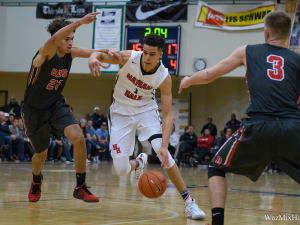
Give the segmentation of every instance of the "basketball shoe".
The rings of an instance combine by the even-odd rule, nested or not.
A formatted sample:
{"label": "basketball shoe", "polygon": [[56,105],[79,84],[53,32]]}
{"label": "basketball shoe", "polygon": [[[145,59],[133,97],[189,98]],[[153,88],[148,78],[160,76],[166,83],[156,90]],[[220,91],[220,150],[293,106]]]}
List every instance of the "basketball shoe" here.
{"label": "basketball shoe", "polygon": [[88,189],[90,187],[87,187],[85,183],[80,186],[76,186],[73,193],[73,197],[79,199],[80,199],[86,202],[99,202],[99,198],[93,195]]}
{"label": "basketball shoe", "polygon": [[139,160],[139,165],[135,170],[135,174],[137,179],[139,179],[139,178],[143,173],[145,166],[146,168],[148,157],[146,153],[141,153],[137,156],[136,160]]}
{"label": "basketball shoe", "polygon": [[34,182],[33,177],[32,180],[31,187],[29,192],[28,194],[28,198],[30,202],[36,202],[40,199],[41,193],[41,188],[43,177],[41,173],[41,181],[39,182]]}
{"label": "basketball shoe", "polygon": [[185,203],[185,211],[187,215],[188,218],[191,219],[195,220],[204,219],[206,218],[206,214],[199,208],[197,204],[196,204],[194,199],[191,199],[193,200],[188,203]]}

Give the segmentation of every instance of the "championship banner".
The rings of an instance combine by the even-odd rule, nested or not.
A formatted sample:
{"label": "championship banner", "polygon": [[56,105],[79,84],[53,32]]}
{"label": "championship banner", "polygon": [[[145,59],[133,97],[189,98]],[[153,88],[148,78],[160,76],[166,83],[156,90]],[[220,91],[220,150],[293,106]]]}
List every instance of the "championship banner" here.
{"label": "championship banner", "polygon": [[[98,49],[96,50],[104,49],[113,48],[111,49],[122,50],[123,23],[123,16],[124,6],[113,6],[109,7],[101,6],[95,6],[95,11],[101,13],[96,16],[97,20],[94,22],[93,41],[93,49]],[[108,68],[101,68],[101,71],[105,73],[117,73],[119,69],[119,65],[113,65],[107,64]]]}
{"label": "championship banner", "polygon": [[85,3],[87,2],[83,3],[61,3],[55,4],[39,3],[37,4],[36,13],[36,18],[48,19],[52,19],[59,16],[63,17],[72,18],[80,18],[86,15],[87,14],[92,12],[92,10],[93,6],[91,2]]}
{"label": "championship banner", "polygon": [[300,55],[300,0],[297,2],[296,9],[294,15],[294,20],[292,29],[290,39],[289,48],[297,53],[299,53]]}
{"label": "championship banner", "polygon": [[164,1],[160,2],[156,1],[130,2],[126,4],[126,22],[151,22],[155,21],[164,22],[187,21],[187,7],[188,3],[187,0],[176,1],[172,1]]}
{"label": "championship banner", "polygon": [[266,2],[261,5],[260,6],[245,12],[226,13],[220,12],[210,7],[203,1],[199,1],[198,6],[196,17],[195,26],[200,27],[215,29],[228,30],[244,30],[262,28],[264,27],[264,16],[275,9],[275,5],[274,2]]}

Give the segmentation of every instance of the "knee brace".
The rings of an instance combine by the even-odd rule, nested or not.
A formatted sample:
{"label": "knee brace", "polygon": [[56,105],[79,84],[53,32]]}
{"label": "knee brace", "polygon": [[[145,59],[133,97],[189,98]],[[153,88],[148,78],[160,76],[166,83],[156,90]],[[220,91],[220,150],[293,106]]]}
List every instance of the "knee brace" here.
{"label": "knee brace", "polygon": [[225,172],[220,169],[213,167],[208,167],[208,179],[214,176],[220,176],[225,178]]}
{"label": "knee brace", "polygon": [[131,170],[131,166],[129,161],[129,157],[125,156],[126,157],[122,157],[114,158],[113,160],[114,168],[116,173],[120,178],[120,176],[124,176],[128,174]]}
{"label": "knee brace", "polygon": [[[162,138],[160,137],[161,138],[156,138],[151,140],[151,144],[153,148],[156,153],[158,152],[162,144]],[[173,158],[169,152],[168,151],[169,165],[170,165],[169,168],[174,167],[172,166],[176,163],[175,162]]]}

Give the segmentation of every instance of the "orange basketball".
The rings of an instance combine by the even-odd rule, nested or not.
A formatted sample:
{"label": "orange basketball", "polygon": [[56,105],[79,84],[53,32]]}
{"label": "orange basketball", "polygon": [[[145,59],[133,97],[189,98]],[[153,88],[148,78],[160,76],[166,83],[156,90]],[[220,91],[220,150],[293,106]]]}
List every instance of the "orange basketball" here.
{"label": "orange basketball", "polygon": [[163,174],[158,171],[152,170],[151,170],[142,174],[139,180],[138,184],[140,192],[146,197],[151,198],[157,198],[161,196],[166,190],[167,186],[167,183],[165,178]]}

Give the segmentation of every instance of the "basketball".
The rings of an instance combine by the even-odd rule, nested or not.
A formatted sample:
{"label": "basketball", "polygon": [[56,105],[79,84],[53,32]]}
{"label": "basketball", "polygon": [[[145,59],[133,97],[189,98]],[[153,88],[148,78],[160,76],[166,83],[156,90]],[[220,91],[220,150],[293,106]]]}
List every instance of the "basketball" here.
{"label": "basketball", "polygon": [[161,196],[166,190],[167,186],[167,183],[165,178],[163,174],[158,171],[154,170],[150,170],[142,174],[139,180],[138,184],[140,192],[146,197],[149,198],[157,198]]}

